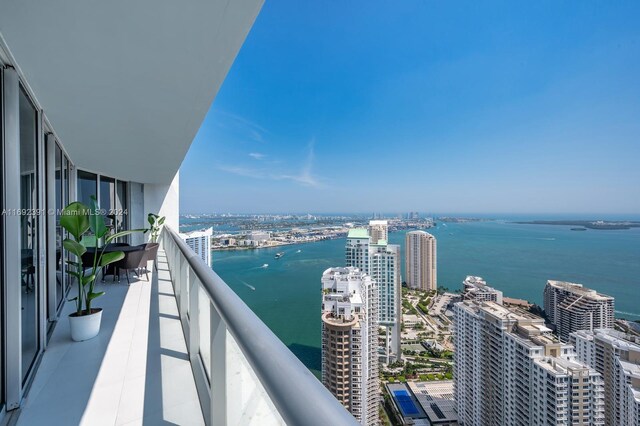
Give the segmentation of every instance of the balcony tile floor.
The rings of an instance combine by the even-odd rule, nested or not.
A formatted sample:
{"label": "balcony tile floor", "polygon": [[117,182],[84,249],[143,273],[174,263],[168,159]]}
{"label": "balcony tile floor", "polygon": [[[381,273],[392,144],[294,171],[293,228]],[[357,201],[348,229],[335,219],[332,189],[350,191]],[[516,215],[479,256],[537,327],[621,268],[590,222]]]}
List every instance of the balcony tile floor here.
{"label": "balcony tile floor", "polygon": [[67,302],[45,352],[27,397],[23,403],[17,424],[21,426],[46,425],[204,425],[204,423],[168,270],[165,254],[161,251],[158,255],[158,272],[149,273],[151,283],[133,278],[129,287],[124,279],[119,283],[111,283],[109,276],[106,283],[99,285],[108,293],[96,301],[96,306],[104,308],[100,334],[92,340],[81,342],[71,342],[67,315],[75,309],[73,303]]}

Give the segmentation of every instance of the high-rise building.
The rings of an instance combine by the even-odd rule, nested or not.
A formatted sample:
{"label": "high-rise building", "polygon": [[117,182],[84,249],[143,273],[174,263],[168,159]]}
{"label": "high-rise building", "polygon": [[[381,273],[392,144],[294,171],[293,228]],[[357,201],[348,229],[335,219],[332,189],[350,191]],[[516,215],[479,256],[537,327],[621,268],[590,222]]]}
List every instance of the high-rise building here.
{"label": "high-rise building", "polygon": [[378,302],[377,285],[368,275],[357,268],[329,268],[322,275],[322,382],[362,425],[378,425],[378,335],[377,306]]}
{"label": "high-rise building", "polygon": [[202,230],[193,231],[185,233],[180,233],[181,237],[186,243],[210,268],[212,264],[211,259],[211,238],[213,234],[213,229],[211,226],[210,228]]}
{"label": "high-rise building", "polygon": [[388,241],[388,222],[385,220],[371,220],[369,223],[369,228],[370,242],[373,244],[377,244],[379,240]]}
{"label": "high-rise building", "polygon": [[458,414],[466,426],[503,425],[604,425],[603,381],[599,373],[577,359],[573,347],[558,340],[545,325],[543,319],[518,308],[507,308],[494,302],[483,302],[465,301],[454,304],[454,393]]}
{"label": "high-rise building", "polygon": [[503,293],[487,285],[486,281],[482,277],[472,276],[467,276],[463,282],[463,289],[462,300],[471,300],[479,302],[486,301],[491,301],[501,305],[503,304]]}
{"label": "high-rise building", "polygon": [[400,246],[388,244],[387,240],[382,238],[383,233],[386,237],[386,220],[384,230],[377,228],[378,236],[374,244],[373,239],[368,233],[366,229],[354,229],[349,232],[346,244],[346,266],[358,268],[369,275],[377,284],[379,297],[378,306],[378,319],[379,325],[387,329],[385,352],[388,361],[392,358],[399,358],[401,354],[400,346],[401,300]]}
{"label": "high-rise building", "polygon": [[406,234],[405,249],[405,269],[407,285],[412,288],[430,291],[437,289],[437,247],[436,240],[434,236],[424,231],[413,231]]}
{"label": "high-rise building", "polygon": [[640,338],[609,329],[597,329],[578,331],[570,334],[570,341],[575,347],[579,359],[595,368],[604,378],[605,426],[640,426]]}
{"label": "high-rise building", "polygon": [[558,281],[548,280],[544,292],[544,308],[549,321],[556,329],[557,333],[561,340],[568,341],[570,333],[581,330],[591,330],[599,328],[613,328],[614,320],[614,298],[584,287],[580,284]]}

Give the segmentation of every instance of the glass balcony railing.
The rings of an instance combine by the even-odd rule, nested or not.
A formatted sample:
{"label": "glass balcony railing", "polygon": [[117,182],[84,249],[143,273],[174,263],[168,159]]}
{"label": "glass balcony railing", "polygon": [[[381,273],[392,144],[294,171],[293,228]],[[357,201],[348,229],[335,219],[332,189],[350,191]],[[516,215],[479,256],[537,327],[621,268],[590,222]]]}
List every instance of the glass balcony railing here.
{"label": "glass balcony railing", "polygon": [[330,425],[357,425],[357,421],[228,286],[220,277],[200,259],[172,229],[165,227],[161,237],[162,247],[166,254],[193,371],[204,416],[214,425],[256,424],[260,425],[299,424],[325,426]]}

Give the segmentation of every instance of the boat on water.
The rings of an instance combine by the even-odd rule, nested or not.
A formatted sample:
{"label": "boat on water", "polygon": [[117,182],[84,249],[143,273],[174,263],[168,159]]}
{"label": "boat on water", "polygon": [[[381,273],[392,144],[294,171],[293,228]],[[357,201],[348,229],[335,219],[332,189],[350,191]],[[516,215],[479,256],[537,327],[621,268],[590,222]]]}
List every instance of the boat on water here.
{"label": "boat on water", "polygon": [[279,252],[275,255],[275,259],[278,259],[282,257],[283,255],[284,257],[284,252]]}
{"label": "boat on water", "polygon": [[269,264],[266,264],[266,263],[262,265],[261,268],[268,268]]}
{"label": "boat on water", "polygon": [[297,249],[297,253],[300,253],[301,252],[300,248],[298,251]]}

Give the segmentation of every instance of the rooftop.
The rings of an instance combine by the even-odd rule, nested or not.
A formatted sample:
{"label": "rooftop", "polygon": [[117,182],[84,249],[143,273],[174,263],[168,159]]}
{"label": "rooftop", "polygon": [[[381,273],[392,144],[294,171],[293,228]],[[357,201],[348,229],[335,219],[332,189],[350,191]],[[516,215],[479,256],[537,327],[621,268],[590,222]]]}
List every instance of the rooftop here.
{"label": "rooftop", "polygon": [[572,361],[564,358],[554,357],[546,357],[544,358],[536,359],[534,362],[548,371],[555,374],[570,375],[572,372],[577,371],[591,370],[589,366],[580,362],[576,361]]}
{"label": "rooftop", "polygon": [[454,383],[451,379],[447,381],[413,382],[408,382],[408,386],[416,397],[427,416],[432,423],[439,422],[456,422],[460,420],[455,409],[455,403],[453,399],[453,389]]}
{"label": "rooftop", "polygon": [[603,294],[599,293],[595,290],[583,287],[583,285],[576,283],[560,281],[552,280],[548,280],[546,285],[550,286],[568,291],[582,297],[588,298],[592,300],[604,301],[613,300],[614,298],[610,296]]}
{"label": "rooftop", "polygon": [[181,231],[180,236],[184,238],[193,238],[204,237],[209,236],[209,237],[213,235],[213,228],[211,227],[207,229],[195,230],[186,232],[182,232]]}
{"label": "rooftop", "polygon": [[367,229],[365,228],[357,228],[349,230],[348,234],[348,238],[367,239],[369,238],[369,234]]}

